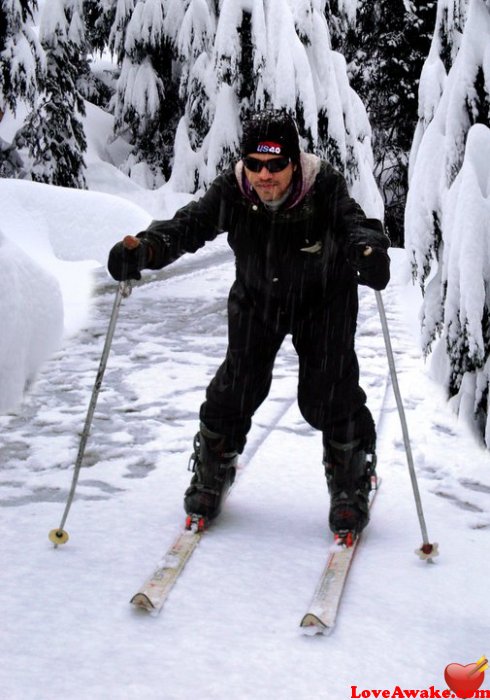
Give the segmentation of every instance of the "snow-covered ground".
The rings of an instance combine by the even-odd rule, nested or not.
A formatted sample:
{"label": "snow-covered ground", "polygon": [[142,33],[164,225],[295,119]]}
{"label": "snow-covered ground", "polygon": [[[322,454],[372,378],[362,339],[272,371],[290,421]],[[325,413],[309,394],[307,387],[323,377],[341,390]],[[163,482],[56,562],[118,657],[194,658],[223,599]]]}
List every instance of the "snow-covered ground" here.
{"label": "snow-covered ground", "polygon": [[[370,406],[379,419],[379,472],[384,482],[348,580],[336,631],[329,637],[304,637],[297,630],[331,545],[327,524],[328,499],[321,466],[321,439],[301,418],[295,401],[297,362],[289,340],[278,357],[271,395],[258,412],[242,462],[243,470],[218,523],[208,531],[158,618],[133,609],[128,602],[176,536],[183,521],[182,497],[190,477],[186,469],[205,387],[226,352],[226,296],[235,269],[224,239],[160,272],[146,274],[122,306],[73,508],[67,522],[70,542],[54,550],[47,533],[60,522],[116,290],[103,266],[110,246],[123,235],[144,229],[151,218],[170,216],[187,198],[166,187],[150,193],[128,179],[115,168],[123,145],[100,136],[111,127],[97,110],[89,114],[88,193],[1,179],[0,282],[0,383],[2,387],[0,425],[1,583],[0,689],[7,700],[223,700],[231,696],[240,700],[375,697],[373,690],[445,689],[444,670],[451,661],[467,665],[489,651],[487,585],[490,569],[485,553],[490,543],[490,479],[488,454],[454,416],[420,355],[417,316],[422,299],[410,283],[405,252],[393,250],[393,279],[384,296],[429,534],[442,551],[433,566],[419,560],[414,553],[421,539],[373,291],[362,288],[357,347]],[[22,387],[38,375],[21,404]]]}
{"label": "snow-covered ground", "polygon": [[170,213],[182,200],[162,191],[138,199],[138,190],[114,192],[114,170],[102,165],[90,173],[99,183],[99,193],[66,191],[20,182],[1,181],[3,233],[26,253],[36,240],[37,263],[59,281],[69,325],[58,351],[42,367],[21,406],[0,417],[0,493],[2,529],[0,602],[2,614],[0,689],[8,700],[144,700],[305,699],[313,697],[344,700],[369,689],[445,689],[444,668],[451,662],[468,664],[488,652],[488,581],[490,566],[485,554],[490,543],[490,477],[487,454],[451,412],[438,386],[430,379],[419,350],[416,321],[420,298],[410,284],[404,251],[393,251],[393,280],[384,296],[430,537],[439,542],[441,554],[433,565],[422,562],[413,554],[421,540],[394,400],[387,378],[387,364],[373,291],[361,289],[358,351],[370,405],[379,419],[379,472],[384,482],[349,578],[336,629],[330,637],[304,637],[297,627],[310,599],[330,545],[326,522],[328,502],[321,464],[321,439],[302,421],[296,405],[296,356],[288,341],[279,354],[271,396],[259,411],[242,461],[243,471],[218,523],[206,534],[158,618],[131,608],[129,600],[173,540],[183,521],[182,496],[190,476],[186,468],[204,389],[221,360],[226,346],[225,296],[233,276],[233,262],[223,239],[161,272],[147,274],[122,305],[110,359],[99,400],[75,502],[67,523],[70,542],[55,550],[46,536],[60,521],[114,297],[115,285],[100,265],[111,243],[124,233],[142,229],[151,217]]}

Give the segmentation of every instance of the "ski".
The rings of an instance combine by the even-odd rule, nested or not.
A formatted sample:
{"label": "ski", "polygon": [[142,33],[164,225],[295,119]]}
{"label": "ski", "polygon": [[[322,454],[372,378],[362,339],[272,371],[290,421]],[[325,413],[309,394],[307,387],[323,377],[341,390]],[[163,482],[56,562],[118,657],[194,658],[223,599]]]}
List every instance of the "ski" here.
{"label": "ski", "polygon": [[178,535],[151,576],[146,581],[138,592],[131,598],[130,602],[137,607],[157,614],[162,608],[170,592],[199,542],[205,530],[206,524],[204,518],[194,518],[188,516],[185,527]]}
{"label": "ski", "polygon": [[[330,552],[325,566],[319,580],[309,607],[300,624],[303,632],[307,634],[328,634],[334,627],[343,592],[351,565],[360,540],[360,536],[352,541],[348,546],[336,543]],[[380,485],[380,479],[377,479],[375,486],[370,492],[369,507],[371,507]]]}
{"label": "ski", "polygon": [[[130,603],[140,608],[156,614],[161,610],[171,591],[200,540],[208,525],[208,520],[202,516],[193,514],[186,517],[185,526],[178,535],[151,576],[146,581],[138,592],[131,598]],[[238,465],[236,473],[234,485],[242,470]],[[193,471],[191,456],[189,471]],[[231,487],[225,497],[228,497]]]}

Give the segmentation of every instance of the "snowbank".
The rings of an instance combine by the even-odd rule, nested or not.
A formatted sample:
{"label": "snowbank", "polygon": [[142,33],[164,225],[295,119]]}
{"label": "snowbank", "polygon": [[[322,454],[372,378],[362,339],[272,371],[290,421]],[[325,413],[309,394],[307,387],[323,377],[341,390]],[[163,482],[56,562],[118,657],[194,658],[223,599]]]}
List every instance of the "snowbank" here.
{"label": "snowbank", "polygon": [[35,256],[41,264],[49,265],[49,261],[53,256],[66,261],[94,261],[105,265],[109,248],[125,234],[137,232],[147,227],[151,219],[147,212],[133,204],[113,195],[64,188],[18,180],[5,180],[0,183],[0,204],[5,235],[13,240],[29,254]]}
{"label": "snowbank", "polygon": [[37,264],[17,246],[7,239],[0,230],[0,267],[2,271],[0,278],[0,316],[2,324],[2,332],[0,336],[0,412],[2,413],[14,408],[20,402],[26,384],[31,381],[40,366],[59,345],[63,327],[63,303],[59,284],[56,278]]}
{"label": "snowbank", "polygon": [[[144,189],[124,175],[116,166],[127,156],[127,147],[122,140],[113,138],[113,117],[86,102],[87,113],[84,122],[88,145],[86,157],[88,184],[92,191],[77,190],[13,179],[0,179],[0,208],[2,212],[0,252],[3,273],[0,282],[0,310],[3,326],[0,342],[0,413],[13,408],[20,401],[25,385],[31,380],[42,363],[60,344],[62,335],[72,335],[85,325],[91,305],[94,269],[105,265],[110,247],[127,234],[134,234],[145,229],[153,218],[170,218],[176,210],[190,199],[190,195],[173,193],[168,186],[152,191]],[[22,110],[16,117],[7,112],[2,122],[2,137],[10,142],[25,115]]]}
{"label": "snowbank", "polygon": [[21,398],[25,385],[32,379],[40,365],[60,344],[62,333],[71,334],[83,326],[89,310],[92,290],[92,273],[95,268],[105,264],[109,248],[126,233],[134,233],[146,228],[151,218],[144,210],[125,200],[111,195],[61,188],[19,180],[2,179],[0,183],[0,209],[2,213],[2,232],[0,240],[0,257],[2,273],[0,280],[0,317],[2,321],[2,333],[0,341],[0,413],[14,408]]}

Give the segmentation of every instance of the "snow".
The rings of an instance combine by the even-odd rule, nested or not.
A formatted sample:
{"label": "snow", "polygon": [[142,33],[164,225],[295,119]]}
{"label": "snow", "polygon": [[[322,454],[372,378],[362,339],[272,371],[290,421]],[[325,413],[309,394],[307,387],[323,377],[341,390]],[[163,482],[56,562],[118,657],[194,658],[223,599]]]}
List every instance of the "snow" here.
{"label": "snow", "polygon": [[[146,228],[151,218],[146,212],[135,205],[110,195],[52,187],[20,180],[2,179],[0,183],[0,205],[2,212],[2,239],[1,257],[6,271],[0,281],[0,295],[5,323],[0,346],[2,358],[29,357],[28,361],[20,359],[16,365],[15,379],[11,371],[11,361],[0,363],[0,381],[3,397],[1,406],[11,408],[20,397],[25,383],[31,380],[37,369],[59,344],[62,329],[69,335],[75,333],[87,322],[93,291],[93,270],[106,262],[108,248],[118,240],[122,232],[128,233]],[[22,333],[17,335],[15,329],[22,323]],[[5,310],[10,309],[11,322]],[[5,386],[12,386],[7,392]]]}
{"label": "snow", "polygon": [[354,26],[359,0],[339,0],[338,5],[339,12],[343,13],[345,16],[349,25]]}
{"label": "snow", "polygon": [[214,24],[212,16],[205,0],[192,0],[187,9],[183,18],[179,16],[182,9],[181,3],[174,4],[170,7],[165,18],[165,25],[170,35],[177,37],[176,43],[180,53],[186,56],[191,56],[195,59],[206,49],[207,37],[214,34]]}
{"label": "snow", "polygon": [[225,76],[236,75],[241,50],[238,30],[242,21],[242,10],[241,3],[234,0],[222,0],[220,9],[219,20],[213,44],[213,51],[215,58],[215,63],[214,68],[217,80],[220,81]]}
{"label": "snow", "polygon": [[238,108],[236,96],[232,88],[224,82],[219,91],[216,102],[217,113],[220,115],[219,119],[214,119],[210,129],[206,137],[206,143],[208,147],[208,156],[206,165],[206,169],[208,173],[206,180],[212,182],[213,174],[218,171],[220,161],[222,162],[224,149],[231,147],[237,153],[239,149],[239,131]]}
{"label": "snow", "polygon": [[23,6],[18,2],[11,2],[2,4],[2,49],[1,54],[2,60],[10,64],[10,73],[8,81],[2,80],[1,99],[1,109],[5,112],[5,106],[14,104],[23,99],[32,99],[36,92],[36,69],[44,70],[44,52],[40,45],[30,15],[23,21]]}
{"label": "snow", "polygon": [[[357,346],[363,381],[378,427],[378,471],[383,483],[350,573],[335,630],[329,637],[307,637],[298,630],[331,546],[327,525],[328,498],[321,462],[321,438],[301,418],[296,404],[297,358],[288,339],[277,358],[271,394],[255,417],[238,479],[218,522],[206,533],[158,618],[134,609],[127,602],[166,553],[183,522],[182,496],[191,476],[186,470],[204,391],[226,351],[226,297],[235,269],[224,236],[161,272],[147,272],[122,305],[75,498],[67,523],[70,541],[55,550],[46,536],[61,520],[117,287],[104,270],[108,249],[124,235],[145,229],[152,218],[169,218],[190,196],[182,193],[187,165],[197,169],[184,120],[177,135],[186,166],[165,186],[150,192],[117,169],[129,156],[122,139],[111,139],[113,119],[87,104],[87,192],[15,180],[0,179],[0,318],[0,413],[2,616],[0,687],[8,700],[186,700],[197,696],[206,700],[306,700],[313,697],[341,700],[377,690],[445,688],[444,669],[450,663],[468,664],[488,653],[488,551],[490,534],[488,453],[475,438],[470,416],[490,377],[490,359],[476,374],[464,376],[460,393],[451,403],[435,378],[449,374],[444,342],[436,342],[432,362],[425,364],[420,335],[421,291],[411,283],[410,261],[404,250],[392,250],[393,280],[383,294],[429,536],[439,544],[441,554],[431,566],[415,557],[421,538],[373,291],[361,288]],[[458,87],[435,63],[424,84],[423,131],[415,165],[427,177],[413,180],[406,221],[420,234],[415,251],[422,266],[430,259],[431,212],[441,210],[449,223],[444,267],[427,279],[426,318],[435,320],[443,274],[455,278],[475,357],[481,354],[476,298],[483,301],[482,275],[488,270],[490,137],[482,124],[470,129],[462,166],[450,189],[441,185],[446,128],[440,112],[442,84]],[[360,168],[369,168],[369,128],[362,106],[339,79],[345,70],[336,54],[314,64],[337,73],[336,106],[350,105],[346,121],[363,149]],[[199,49],[212,22],[201,0],[194,0],[186,26],[203,26],[201,37],[180,36],[188,51]],[[262,2],[240,0],[254,15],[253,31],[267,50]],[[226,110],[227,123],[214,122],[213,138],[231,143],[239,129]],[[371,215],[378,215],[378,199],[367,189],[355,191]],[[15,121],[8,112],[2,122],[2,139],[15,132]],[[446,0],[455,29],[461,2]],[[116,3],[122,23],[135,1]],[[339,5],[352,15],[356,0],[345,0]],[[183,16],[184,3],[173,3],[174,19]],[[472,237],[459,235],[471,223]]]}
{"label": "snow", "polygon": [[35,74],[36,66],[30,43],[25,35],[20,35],[15,42],[10,37],[7,41],[4,51],[10,53],[12,57],[11,71],[14,76],[25,75],[27,79],[32,81]]}
{"label": "snow", "polygon": [[2,389],[0,396],[0,412],[4,413],[20,403],[27,382],[33,379],[39,366],[50,357],[59,344],[63,325],[63,306],[60,289],[56,279],[36,264],[32,258],[26,254],[0,232],[0,262],[3,272],[0,287],[0,315],[2,319],[2,334],[0,340],[0,381]]}
{"label": "snow", "polygon": [[129,21],[130,16],[135,6],[135,0],[119,0],[116,4],[116,8],[114,22],[111,29],[109,44],[111,48],[118,55],[122,54],[124,43],[124,29]]}
{"label": "snow", "polygon": [[[186,466],[203,391],[225,349],[225,295],[234,272],[224,241],[213,245],[213,255],[190,257],[162,273],[148,275],[123,306],[75,504],[66,525],[72,539],[54,551],[46,533],[58,525],[115,289],[100,269],[99,291],[88,328],[70,340],[44,369],[20,413],[1,418],[5,476],[1,486],[3,533],[3,619],[1,683],[5,697],[40,698],[39,687],[49,687],[49,698],[140,700],[155,698],[281,698],[289,700],[314,696],[350,697],[352,684],[359,688],[444,687],[443,669],[451,661],[468,662],[480,657],[488,638],[485,619],[487,562],[481,555],[488,543],[488,459],[456,421],[437,388],[426,375],[418,349],[405,323],[407,287],[404,254],[395,250],[394,282],[385,296],[430,534],[440,542],[441,556],[433,567],[419,561],[412,551],[421,544],[393,399],[389,393],[379,425],[381,492],[351,573],[335,632],[328,638],[301,637],[297,627],[311,595],[330,544],[326,526],[327,497],[321,466],[319,437],[302,421],[295,403],[296,359],[288,342],[278,359],[272,394],[257,416],[244,459],[244,469],[217,525],[206,534],[158,619],[134,611],[127,602],[176,535],[183,516],[181,498],[189,477]],[[386,365],[372,291],[363,291],[358,346],[371,405],[376,412],[384,397]]]}
{"label": "snow", "polygon": [[155,114],[158,109],[160,99],[163,97],[163,85],[154,70],[150,59],[146,58],[140,64],[136,64],[126,57],[122,64],[116,103],[116,114],[123,113],[125,105],[130,105],[141,119],[149,118]]}
{"label": "snow", "polygon": [[72,13],[73,13],[69,28],[68,37],[75,45],[81,45],[85,38],[85,28],[82,20],[83,10],[80,0],[77,0],[73,5],[71,9]]}
{"label": "snow", "polygon": [[193,150],[189,140],[189,132],[185,117],[182,117],[179,122],[174,143],[174,148],[179,154],[179,158],[175,161],[171,176],[169,180],[169,185],[177,191],[192,191],[195,185],[194,179],[196,170],[199,168],[199,158]]}
{"label": "snow", "polygon": [[[20,265],[21,292],[17,296],[4,273],[0,295],[25,323],[25,331],[37,317],[53,339],[60,313],[53,314],[53,330],[37,315],[45,292],[28,294],[33,279],[57,297],[57,286],[71,282],[72,296],[64,296],[65,315],[79,322],[41,369],[23,403],[0,418],[2,553],[2,621],[0,686],[5,697],[26,700],[106,700],[184,700],[191,697],[290,700],[325,697],[342,700],[365,688],[445,688],[443,670],[450,662],[470,663],[488,650],[487,587],[490,566],[484,555],[490,538],[488,453],[477,444],[467,426],[452,413],[442,390],[430,377],[419,347],[417,319],[421,293],[410,282],[409,264],[403,251],[393,251],[393,279],[384,296],[429,534],[440,545],[441,555],[432,566],[420,561],[413,552],[421,541],[395,404],[387,379],[387,365],[373,291],[362,289],[357,347],[370,406],[378,417],[380,493],[351,572],[336,628],[330,637],[304,637],[297,632],[330,546],[326,522],[328,502],[321,462],[321,439],[301,418],[296,404],[297,360],[289,340],[278,357],[271,395],[256,416],[238,480],[218,523],[207,532],[158,618],[133,610],[128,602],[172,542],[183,520],[182,496],[190,478],[186,468],[203,393],[226,349],[226,295],[235,270],[224,238],[158,273],[147,273],[122,306],[75,501],[67,523],[70,542],[54,550],[46,533],[59,525],[116,288],[102,267],[108,247],[124,233],[142,229],[153,215],[154,198],[147,210],[133,203],[139,188],[117,187],[111,167],[96,171],[101,191],[80,192],[20,181],[1,181],[3,250],[11,270]],[[180,205],[182,197],[163,187],[157,195],[168,212]],[[9,350],[16,357],[24,346],[19,335]],[[84,285],[88,276],[94,280],[90,300]]]}
{"label": "snow", "polygon": [[[383,204],[372,174],[370,128],[365,107],[349,86],[345,61],[339,54],[331,50],[329,29],[324,12],[324,3],[317,0],[271,0],[265,3],[260,0],[222,0],[219,4],[219,17],[211,0],[194,0],[186,5],[184,18],[176,32],[177,11],[173,8],[165,27],[179,48],[182,70],[180,77],[180,97],[186,101],[185,115],[180,121],[174,147],[173,185],[191,188],[208,186],[219,171],[225,157],[237,153],[236,146],[241,131],[236,123],[236,115],[265,107],[284,108],[294,113],[300,103],[304,131],[319,156],[327,148],[334,165],[344,172],[362,206],[380,215]],[[254,77],[252,93],[247,97],[240,96],[242,82],[248,81],[245,92],[249,93],[248,75],[233,80],[242,57],[242,40],[244,12],[249,13]],[[355,9],[351,0],[339,9],[350,17]],[[235,104],[233,117],[229,119],[230,104]],[[328,133],[319,134],[318,121]],[[218,143],[222,147],[218,156],[213,149]],[[210,131],[220,137],[206,138]]]}
{"label": "snow", "polygon": [[[489,165],[490,131],[485,120],[485,103],[478,97],[477,76],[488,86],[490,73],[489,51],[490,19],[488,5],[481,0],[470,0],[464,30],[456,56],[445,81],[427,81],[421,93],[420,118],[411,159],[411,175],[405,215],[405,241],[421,286],[428,281],[422,312],[424,350],[428,353],[439,334],[445,349],[446,359],[440,346],[432,359],[434,376],[441,377],[451,394],[462,393],[451,401],[455,409],[465,414],[464,419],[478,427],[474,417],[482,406],[486,410],[488,403],[486,397],[489,378],[488,353],[488,339],[484,341],[490,276],[489,237]],[[481,414],[476,420],[487,421],[480,429],[489,447],[490,422]],[[434,41],[427,66],[433,63],[439,49]],[[452,15],[460,17],[461,13],[454,4]],[[424,119],[430,116],[433,107],[433,116],[429,124]],[[475,372],[475,377],[465,377],[466,372]]]}
{"label": "snow", "polygon": [[39,30],[39,35],[41,40],[45,39],[50,41],[53,47],[56,47],[59,39],[66,40],[68,27],[62,0],[52,0],[46,6],[40,16],[41,20]]}

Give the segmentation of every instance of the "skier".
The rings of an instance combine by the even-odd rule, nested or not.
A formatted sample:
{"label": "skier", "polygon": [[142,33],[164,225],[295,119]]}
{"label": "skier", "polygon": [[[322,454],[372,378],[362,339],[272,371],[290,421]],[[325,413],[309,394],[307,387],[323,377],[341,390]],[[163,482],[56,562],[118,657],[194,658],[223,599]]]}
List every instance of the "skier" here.
{"label": "skier", "polygon": [[325,474],[330,495],[330,530],[344,538],[348,532],[357,535],[368,523],[368,499],[375,462],[376,433],[373,418],[366,404],[366,396],[359,384],[359,370],[354,344],[358,306],[357,284],[364,284],[381,291],[389,281],[388,239],[379,220],[367,218],[358,204],[348,194],[345,178],[328,163],[300,150],[298,130],[294,121],[284,110],[268,110],[254,114],[244,125],[241,143],[241,158],[230,171],[217,177],[202,198],[181,208],[170,221],[153,221],[147,230],[116,244],[109,253],[108,270],[116,280],[139,279],[141,269],[161,269],[187,252],[193,252],[225,231],[236,258],[236,277],[228,297],[228,327],[229,343],[226,357],[206,391],[206,399],[200,410],[200,428],[194,440],[193,476],[184,498],[186,513],[212,519],[219,514],[223,500],[235,477],[237,455],[243,451],[253,414],[269,393],[275,357],[286,335],[290,334],[299,358],[298,405],[306,421],[323,434]]}

